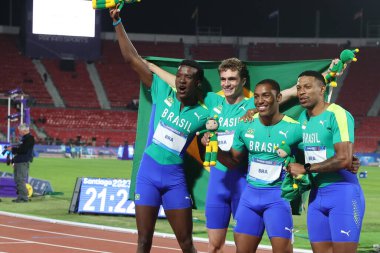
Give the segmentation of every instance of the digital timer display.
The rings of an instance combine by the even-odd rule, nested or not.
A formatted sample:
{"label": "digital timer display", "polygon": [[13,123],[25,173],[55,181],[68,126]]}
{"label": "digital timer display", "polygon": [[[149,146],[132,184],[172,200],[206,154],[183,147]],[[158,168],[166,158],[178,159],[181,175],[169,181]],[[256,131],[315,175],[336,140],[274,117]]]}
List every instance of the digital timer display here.
{"label": "digital timer display", "polygon": [[[128,200],[130,184],[130,180],[124,179],[95,178],[83,177],[81,183],[77,213],[97,213],[110,214],[131,215],[135,215],[135,206],[133,201]],[[159,217],[165,217],[162,205],[159,212]]]}

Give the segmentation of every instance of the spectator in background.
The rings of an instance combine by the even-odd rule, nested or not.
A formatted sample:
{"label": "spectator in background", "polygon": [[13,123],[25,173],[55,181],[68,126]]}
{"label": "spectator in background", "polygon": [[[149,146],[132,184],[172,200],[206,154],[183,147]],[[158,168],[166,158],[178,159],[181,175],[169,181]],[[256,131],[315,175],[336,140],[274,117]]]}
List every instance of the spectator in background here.
{"label": "spectator in background", "polygon": [[45,124],[47,120],[45,116],[41,113],[38,119],[38,122],[44,124]]}
{"label": "spectator in background", "polygon": [[105,141],[105,147],[109,147],[110,145],[110,138],[107,138]]}
{"label": "spectator in background", "polygon": [[29,171],[29,164],[33,158],[34,137],[30,133],[29,125],[24,124],[18,125],[18,131],[21,136],[21,139],[19,144],[15,146],[11,147],[12,146],[7,147],[7,150],[12,152],[14,156],[13,160],[14,174],[14,179],[16,184],[17,192],[17,198],[11,201],[17,203],[29,202],[28,195],[28,191],[26,187],[26,182],[28,181]]}
{"label": "spectator in background", "polygon": [[377,143],[377,150],[376,148],[375,153],[380,153],[380,139]]}

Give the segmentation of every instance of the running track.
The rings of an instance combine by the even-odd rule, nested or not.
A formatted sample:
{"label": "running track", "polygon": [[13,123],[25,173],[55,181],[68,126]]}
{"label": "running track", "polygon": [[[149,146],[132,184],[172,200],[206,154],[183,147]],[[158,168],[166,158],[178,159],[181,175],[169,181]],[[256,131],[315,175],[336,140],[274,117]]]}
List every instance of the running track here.
{"label": "running track", "polygon": [[[83,252],[102,253],[132,253],[136,251],[137,234],[135,230],[124,229],[86,224],[61,221],[3,212],[0,212],[0,253],[23,253],[27,252],[40,253],[79,253]],[[174,253],[181,252],[177,242],[172,235],[157,233],[154,238],[151,253]],[[194,238],[195,243],[199,252],[207,252],[207,240],[199,238]],[[231,253],[236,251],[233,242],[227,242],[225,253]],[[258,253],[266,253],[271,252],[270,247],[262,246]],[[302,250],[294,250],[294,252],[311,252]]]}

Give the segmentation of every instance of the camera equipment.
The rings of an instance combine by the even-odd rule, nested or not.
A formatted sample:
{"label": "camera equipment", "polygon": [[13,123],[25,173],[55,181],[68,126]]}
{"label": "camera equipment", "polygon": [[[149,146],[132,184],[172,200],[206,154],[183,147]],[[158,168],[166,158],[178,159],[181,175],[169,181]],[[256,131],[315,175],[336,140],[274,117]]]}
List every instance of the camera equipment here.
{"label": "camera equipment", "polygon": [[4,149],[1,154],[4,156],[6,154],[7,150],[7,147],[9,146],[4,146]]}

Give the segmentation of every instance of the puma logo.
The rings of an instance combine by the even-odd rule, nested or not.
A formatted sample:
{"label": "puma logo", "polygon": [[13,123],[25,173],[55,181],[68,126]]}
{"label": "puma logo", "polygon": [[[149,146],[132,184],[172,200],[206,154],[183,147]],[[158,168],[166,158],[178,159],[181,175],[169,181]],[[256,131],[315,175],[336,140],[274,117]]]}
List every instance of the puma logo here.
{"label": "puma logo", "polygon": [[346,234],[349,238],[350,234],[349,236],[350,230],[346,231],[342,230],[340,231],[342,234]]}
{"label": "puma logo", "polygon": [[324,121],[320,120],[319,122],[324,128],[324,122],[325,124],[326,120],[322,120]]}
{"label": "puma logo", "polygon": [[283,131],[279,131],[279,134],[284,135],[284,136],[287,140],[287,135],[288,131],[284,132]]}
{"label": "puma logo", "polygon": [[198,115],[197,112],[194,112],[194,114],[198,119],[199,122],[200,118],[202,115]]}
{"label": "puma logo", "polygon": [[244,106],[240,106],[239,109],[241,109],[245,111],[247,111]]}
{"label": "puma logo", "polygon": [[293,233],[293,229],[291,229],[287,227],[285,227],[285,230],[290,231],[288,232]]}

